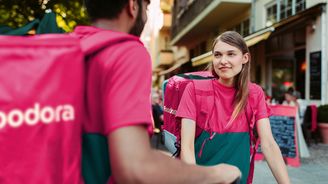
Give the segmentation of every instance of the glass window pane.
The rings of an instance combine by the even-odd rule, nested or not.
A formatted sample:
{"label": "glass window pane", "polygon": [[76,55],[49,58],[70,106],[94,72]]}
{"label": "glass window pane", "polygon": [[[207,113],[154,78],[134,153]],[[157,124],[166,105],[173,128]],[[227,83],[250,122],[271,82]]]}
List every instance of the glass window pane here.
{"label": "glass window pane", "polygon": [[277,5],[275,4],[269,7],[267,7],[266,12],[267,12],[266,21],[267,26],[269,26],[276,22],[277,12]]}
{"label": "glass window pane", "polygon": [[276,4],[272,6],[274,16],[275,15],[277,14],[277,5]]}
{"label": "glass window pane", "polygon": [[287,10],[287,17],[291,16],[292,14],[292,9],[288,9],[290,10]]}
{"label": "glass window pane", "polygon": [[282,11],[280,14],[280,19],[282,19],[286,18],[286,15],[285,17],[286,13]]}
{"label": "glass window pane", "polygon": [[239,34],[243,34],[241,32],[241,25],[240,24],[236,26],[236,32],[241,33]]}
{"label": "glass window pane", "polygon": [[299,12],[305,9],[306,3],[305,5],[305,0],[296,0],[296,12]]}
{"label": "glass window pane", "polygon": [[243,22],[244,26],[243,24],[244,31],[243,29],[244,33],[243,31],[243,36],[247,36],[249,33],[250,28],[250,24],[249,19],[248,19]]}

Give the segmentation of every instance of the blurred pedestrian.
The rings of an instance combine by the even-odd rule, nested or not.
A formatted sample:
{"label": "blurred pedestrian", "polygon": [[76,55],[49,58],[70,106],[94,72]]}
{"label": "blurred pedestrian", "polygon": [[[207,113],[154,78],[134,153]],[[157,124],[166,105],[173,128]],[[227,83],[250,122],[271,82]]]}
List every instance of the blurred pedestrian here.
{"label": "blurred pedestrian", "polygon": [[299,92],[295,91],[293,87],[290,87],[284,94],[284,101],[281,103],[284,105],[296,106],[299,107],[299,103],[298,103],[297,99],[301,97],[300,96]]}
{"label": "blurred pedestrian", "polygon": [[293,95],[296,99],[300,99],[301,97],[301,93],[292,87],[289,87],[287,90],[287,92]]}
{"label": "blurred pedestrian", "polygon": [[162,127],[161,127],[163,124],[163,112],[162,108],[160,104],[160,98],[159,94],[155,91],[153,91],[152,96],[152,112],[154,123],[154,135],[156,138],[156,148],[158,148],[159,144],[164,144],[164,139],[162,133]]}
{"label": "blurred pedestrian", "polygon": [[268,104],[272,103],[272,100],[271,102],[272,98],[262,86],[262,90],[263,90],[265,96],[265,100]]}
{"label": "blurred pedestrian", "polygon": [[153,92],[152,97],[152,111],[153,115],[154,123],[156,129],[161,130],[161,126],[163,123],[163,112],[162,108],[160,104],[160,99],[159,99],[160,97],[158,93],[157,92]]}

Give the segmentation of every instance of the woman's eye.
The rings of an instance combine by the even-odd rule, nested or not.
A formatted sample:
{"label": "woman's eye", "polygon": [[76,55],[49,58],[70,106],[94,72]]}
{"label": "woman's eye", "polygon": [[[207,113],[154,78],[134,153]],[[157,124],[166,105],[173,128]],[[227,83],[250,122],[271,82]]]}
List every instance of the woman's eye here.
{"label": "woman's eye", "polygon": [[217,57],[221,57],[221,54],[219,53],[215,53],[214,55],[217,59]]}

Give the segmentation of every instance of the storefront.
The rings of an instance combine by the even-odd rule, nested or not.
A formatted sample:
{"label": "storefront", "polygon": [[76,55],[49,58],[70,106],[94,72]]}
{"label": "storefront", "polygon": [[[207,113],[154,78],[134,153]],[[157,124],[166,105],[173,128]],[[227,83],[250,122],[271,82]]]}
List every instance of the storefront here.
{"label": "storefront", "polygon": [[322,39],[324,22],[323,24],[323,8],[326,4],[320,4],[273,25],[271,30],[267,28],[261,31],[270,35],[265,38],[260,35],[251,38],[245,38],[248,42],[256,40],[255,44],[249,45],[253,61],[252,66],[252,80],[263,86],[268,93],[276,101],[281,103],[284,99],[284,94],[289,89],[293,88],[299,99],[305,99],[309,101],[315,101],[323,103],[327,95],[325,91],[327,81],[323,79],[327,77],[324,74],[326,70],[321,66],[327,66],[327,61],[322,58],[322,52],[325,48],[324,45],[326,41]]}
{"label": "storefront", "polygon": [[275,32],[272,35],[266,42],[266,50],[265,55],[267,64],[268,84],[267,88],[271,91],[272,98],[273,98],[281,102],[283,100],[284,94],[287,90],[292,88],[300,93],[299,98],[305,99],[305,83],[306,59],[306,42],[305,25],[301,26],[293,26],[288,30],[284,30],[279,33],[279,29]]}

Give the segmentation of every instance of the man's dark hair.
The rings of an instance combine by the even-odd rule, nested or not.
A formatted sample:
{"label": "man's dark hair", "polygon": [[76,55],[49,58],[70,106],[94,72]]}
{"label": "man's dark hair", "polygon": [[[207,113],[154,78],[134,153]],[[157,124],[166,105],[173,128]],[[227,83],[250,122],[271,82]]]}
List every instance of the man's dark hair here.
{"label": "man's dark hair", "polygon": [[[91,21],[95,21],[97,19],[114,19],[118,17],[118,16],[126,5],[128,4],[128,0],[84,0],[84,3],[88,13],[89,17]],[[137,0],[138,4],[141,5],[142,0]]]}

